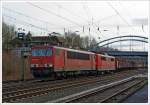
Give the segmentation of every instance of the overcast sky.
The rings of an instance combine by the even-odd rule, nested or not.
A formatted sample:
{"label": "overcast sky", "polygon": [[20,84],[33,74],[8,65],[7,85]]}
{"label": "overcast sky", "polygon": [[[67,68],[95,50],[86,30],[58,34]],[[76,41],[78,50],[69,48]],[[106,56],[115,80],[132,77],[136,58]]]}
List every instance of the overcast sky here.
{"label": "overcast sky", "polygon": [[[149,2],[147,1],[93,1],[95,2],[87,1],[79,1],[75,2],[12,2],[3,2],[2,10],[3,20],[17,27],[15,28],[22,27],[27,31],[33,31],[35,36],[36,35],[47,35],[47,33],[54,32],[58,32],[62,34],[64,34],[64,28],[66,32],[69,30],[75,32],[79,31],[77,32],[82,36],[91,35],[91,36],[96,38],[96,40],[102,40],[111,37],[121,35],[130,35],[128,34],[137,35],[148,36],[148,26],[149,6]],[[97,30],[98,28],[99,26],[99,31]],[[83,28],[84,26],[84,30],[83,32]],[[89,33],[89,29],[90,27],[90,31]],[[100,37],[100,39],[97,38]],[[103,30],[108,30],[106,31]]]}

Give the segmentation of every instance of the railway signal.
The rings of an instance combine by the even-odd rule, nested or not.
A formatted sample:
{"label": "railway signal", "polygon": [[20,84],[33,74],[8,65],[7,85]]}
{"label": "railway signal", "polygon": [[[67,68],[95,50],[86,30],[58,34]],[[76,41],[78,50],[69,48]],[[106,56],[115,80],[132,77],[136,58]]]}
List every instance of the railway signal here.
{"label": "railway signal", "polygon": [[21,48],[21,60],[20,73],[20,80],[23,81],[24,81],[24,77],[25,65],[25,60],[30,54],[28,49],[23,48],[22,50]]}

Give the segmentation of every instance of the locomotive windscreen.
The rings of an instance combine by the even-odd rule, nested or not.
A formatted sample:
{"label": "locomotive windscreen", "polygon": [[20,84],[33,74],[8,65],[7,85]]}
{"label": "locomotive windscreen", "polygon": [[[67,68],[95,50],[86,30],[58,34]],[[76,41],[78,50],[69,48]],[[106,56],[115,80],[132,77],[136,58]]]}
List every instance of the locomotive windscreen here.
{"label": "locomotive windscreen", "polygon": [[52,56],[52,49],[48,48],[50,49],[32,49],[32,56]]}

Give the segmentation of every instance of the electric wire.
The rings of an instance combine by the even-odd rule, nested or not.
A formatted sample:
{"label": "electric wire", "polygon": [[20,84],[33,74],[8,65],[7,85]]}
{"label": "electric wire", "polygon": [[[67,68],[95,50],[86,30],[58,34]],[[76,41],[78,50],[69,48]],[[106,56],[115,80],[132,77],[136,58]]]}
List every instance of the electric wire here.
{"label": "electric wire", "polygon": [[43,11],[45,11],[45,12],[60,18],[64,20],[74,24],[78,26],[83,27],[81,25],[63,16],[56,14],[56,13],[49,10],[43,8],[30,2],[26,2],[29,4],[33,6],[34,7],[38,8]]}
{"label": "electric wire", "polygon": [[21,25],[26,24],[23,26],[29,26],[33,27],[37,29],[43,30],[48,32],[52,32],[49,30],[48,30],[45,28],[40,27],[27,22],[22,20],[20,20],[14,17],[4,14],[3,15],[3,16],[14,20],[19,22],[20,23],[24,23]]}
{"label": "electric wire", "polygon": [[[52,25],[59,26],[48,21],[43,21],[45,20],[38,19],[34,17],[32,17],[30,16],[17,11],[4,7],[1,7],[6,10],[17,14],[31,19],[35,21],[36,20],[40,21],[40,22],[48,24],[52,26]],[[59,27],[62,28],[64,27]]]}

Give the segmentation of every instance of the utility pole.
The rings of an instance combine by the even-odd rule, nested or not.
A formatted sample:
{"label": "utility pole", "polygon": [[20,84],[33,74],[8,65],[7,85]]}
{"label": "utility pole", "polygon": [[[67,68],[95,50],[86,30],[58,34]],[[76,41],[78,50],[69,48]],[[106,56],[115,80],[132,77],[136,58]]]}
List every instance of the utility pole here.
{"label": "utility pole", "polygon": [[91,39],[90,30],[90,26],[89,28],[89,46],[91,46]]}
{"label": "utility pole", "polygon": [[131,52],[132,51],[131,47],[132,43],[132,40],[130,40],[130,46],[129,44],[130,48],[129,51]]}
{"label": "utility pole", "polygon": [[[118,24],[117,29],[117,35],[120,36],[120,41],[121,39],[121,35],[119,35],[119,32],[120,28]],[[120,52],[121,50],[121,40],[120,42]]]}
{"label": "utility pole", "polygon": [[27,58],[28,54],[29,51],[26,49],[25,48],[25,32],[22,32],[25,30],[21,31],[19,29],[18,36],[18,37],[21,41],[22,39],[22,47],[20,52],[21,54],[20,53],[21,57],[21,61],[20,68],[20,74],[19,72],[20,76],[20,81],[24,81],[24,77],[25,65],[25,58]]}
{"label": "utility pole", "polygon": [[25,66],[25,60],[29,55],[29,51],[23,47],[23,49],[21,49],[21,59],[20,72],[20,80],[23,81],[24,81],[24,73],[26,69]]}
{"label": "utility pole", "polygon": [[20,72],[20,80],[23,81],[24,81],[24,74],[25,64],[24,66],[25,62],[24,56],[24,52],[21,48],[21,59]]}

